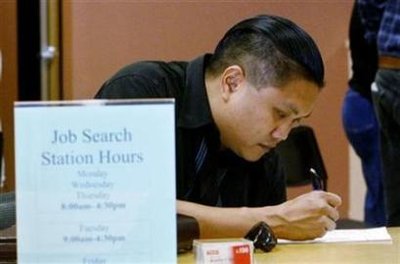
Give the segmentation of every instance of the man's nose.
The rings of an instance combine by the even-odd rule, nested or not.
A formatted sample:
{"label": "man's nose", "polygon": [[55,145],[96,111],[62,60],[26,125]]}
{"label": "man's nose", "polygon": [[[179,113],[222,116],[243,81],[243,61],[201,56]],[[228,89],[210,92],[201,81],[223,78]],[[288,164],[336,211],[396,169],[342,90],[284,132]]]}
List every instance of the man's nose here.
{"label": "man's nose", "polygon": [[284,122],[280,124],[273,130],[272,135],[274,138],[280,141],[286,140],[292,128],[292,123],[290,122]]}

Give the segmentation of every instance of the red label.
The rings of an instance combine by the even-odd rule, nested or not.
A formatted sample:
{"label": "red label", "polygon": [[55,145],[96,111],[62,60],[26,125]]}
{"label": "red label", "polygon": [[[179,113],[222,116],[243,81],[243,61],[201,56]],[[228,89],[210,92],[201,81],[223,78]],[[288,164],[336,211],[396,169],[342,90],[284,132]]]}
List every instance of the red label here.
{"label": "red label", "polygon": [[251,257],[250,246],[248,245],[240,245],[238,246],[232,246],[233,264],[251,264]]}

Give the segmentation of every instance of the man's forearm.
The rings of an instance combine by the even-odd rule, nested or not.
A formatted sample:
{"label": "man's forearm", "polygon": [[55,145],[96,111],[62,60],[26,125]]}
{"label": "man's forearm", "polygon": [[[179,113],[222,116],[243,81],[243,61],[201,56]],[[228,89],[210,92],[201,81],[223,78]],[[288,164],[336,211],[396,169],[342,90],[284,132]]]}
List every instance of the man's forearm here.
{"label": "man's forearm", "polygon": [[200,238],[215,238],[244,237],[251,227],[260,221],[260,219],[265,218],[261,216],[261,210],[258,208],[249,208],[245,207],[237,208],[225,208],[206,206],[190,202],[182,201],[177,200],[177,211],[178,213],[191,216],[197,219],[200,229]]}
{"label": "man's forearm", "polygon": [[323,236],[326,232],[335,228],[339,215],[337,208],[341,203],[341,198],[335,194],[321,191],[312,191],[281,204],[273,206],[268,206],[252,208],[247,207],[233,208],[225,208],[206,206],[190,202],[182,201],[177,201],[177,213],[191,216],[197,219],[200,229],[200,238],[222,238],[243,237],[256,224],[261,221],[267,223],[274,232],[277,238],[297,240],[305,240]]}

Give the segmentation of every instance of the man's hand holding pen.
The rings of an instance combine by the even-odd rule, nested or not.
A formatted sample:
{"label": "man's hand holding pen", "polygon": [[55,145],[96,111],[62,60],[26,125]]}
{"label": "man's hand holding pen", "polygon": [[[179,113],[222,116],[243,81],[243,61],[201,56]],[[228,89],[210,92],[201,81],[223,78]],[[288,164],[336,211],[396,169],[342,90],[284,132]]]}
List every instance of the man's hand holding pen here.
{"label": "man's hand holding pen", "polygon": [[273,229],[278,238],[284,238],[294,240],[301,240],[312,239],[323,236],[326,232],[336,228],[336,222],[339,218],[339,213],[337,209],[341,203],[341,199],[338,195],[328,192],[317,190],[315,190],[299,196],[280,205],[280,217],[278,227]]}
{"label": "man's hand holding pen", "polygon": [[[312,239],[323,236],[328,231],[336,228],[336,222],[339,218],[339,213],[337,209],[341,204],[341,198],[337,195],[326,191],[326,188],[324,180],[312,167],[310,170],[311,181],[313,186],[313,191],[299,196],[280,205],[281,209],[280,215],[282,218],[278,227],[273,229],[279,238],[285,238],[293,240],[297,240]],[[280,233],[280,230],[286,231]]]}

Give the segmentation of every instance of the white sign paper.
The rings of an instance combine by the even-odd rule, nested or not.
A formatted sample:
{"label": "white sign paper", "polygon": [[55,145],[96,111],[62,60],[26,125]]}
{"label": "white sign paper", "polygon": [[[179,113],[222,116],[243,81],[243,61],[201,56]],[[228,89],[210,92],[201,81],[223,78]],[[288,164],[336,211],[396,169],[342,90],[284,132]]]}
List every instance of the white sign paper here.
{"label": "white sign paper", "polygon": [[70,263],[93,264],[128,263],[176,263],[175,153],[174,102],[171,98],[159,100],[126,100],[110,101],[104,100],[25,103],[16,103],[14,109],[15,125],[18,263]]}

